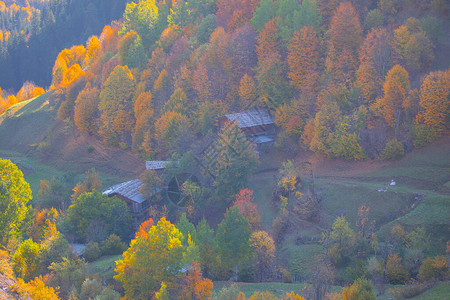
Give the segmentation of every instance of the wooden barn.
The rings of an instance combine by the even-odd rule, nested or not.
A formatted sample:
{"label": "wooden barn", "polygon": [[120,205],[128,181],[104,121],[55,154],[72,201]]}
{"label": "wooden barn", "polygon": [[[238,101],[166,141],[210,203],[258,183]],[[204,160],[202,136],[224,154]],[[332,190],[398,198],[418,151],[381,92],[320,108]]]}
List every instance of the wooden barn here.
{"label": "wooden barn", "polygon": [[273,117],[267,109],[254,109],[244,112],[224,115],[218,118],[219,132],[230,122],[237,122],[238,126],[244,133],[249,141],[253,142],[255,144],[258,151],[263,151],[273,145],[276,132],[276,128]]}
{"label": "wooden barn", "polygon": [[107,195],[110,197],[116,196],[120,199],[127,203],[128,206],[134,219],[135,227],[139,226],[142,222],[148,220],[148,210],[150,206],[150,199],[145,199],[145,197],[141,194],[140,189],[143,184],[139,179],[124,182],[110,187],[101,193]]}

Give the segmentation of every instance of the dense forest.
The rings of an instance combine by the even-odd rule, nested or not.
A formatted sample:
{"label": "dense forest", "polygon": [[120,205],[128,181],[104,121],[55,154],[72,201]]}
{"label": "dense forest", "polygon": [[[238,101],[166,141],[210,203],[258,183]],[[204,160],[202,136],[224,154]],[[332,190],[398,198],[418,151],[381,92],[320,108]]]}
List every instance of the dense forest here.
{"label": "dense forest", "polygon": [[[319,0],[257,0],[127,1],[48,1],[0,1],[1,50],[0,77],[0,114],[33,97],[42,96],[55,112],[60,124],[106,146],[135,153],[144,160],[169,160],[162,175],[150,169],[140,174],[140,193],[150,201],[148,220],[134,228],[131,211],[123,200],[100,193],[103,184],[95,170],[88,171],[78,184],[56,178],[40,181],[40,191],[33,197],[21,171],[9,160],[0,160],[0,199],[5,213],[0,216],[0,273],[18,278],[11,292],[34,299],[179,299],[210,299],[216,281],[305,282],[303,290],[290,290],[279,298],[269,291],[257,291],[247,296],[234,285],[215,292],[216,299],[374,299],[386,290],[386,285],[398,286],[389,294],[396,298],[410,298],[449,278],[449,227],[440,223],[429,227],[396,222],[428,197],[448,203],[448,177],[441,179],[442,191],[435,187],[424,196],[421,187],[407,195],[380,188],[373,198],[388,192],[399,213],[380,212],[381,207],[361,201],[351,212],[324,213],[325,198],[318,189],[312,166],[295,164],[295,156],[304,151],[312,151],[320,158],[347,161],[394,161],[447,135],[450,124],[449,18],[449,4],[441,0],[369,0],[359,1]],[[271,176],[272,185],[264,211],[255,203],[262,192],[250,188],[250,181],[267,157],[257,152],[235,122],[217,131],[217,119],[222,115],[262,108],[269,111],[278,127],[274,147],[278,155],[286,158]],[[107,282],[97,276],[88,276],[86,270],[101,257],[116,255],[114,273]],[[193,175],[179,185],[177,203],[161,191],[186,174]],[[290,250],[291,244],[309,246],[309,263]],[[86,245],[83,255],[75,255],[68,242]],[[298,235],[299,227],[315,233],[309,238]],[[267,225],[267,210],[275,212]],[[67,46],[85,40],[82,45]]]}

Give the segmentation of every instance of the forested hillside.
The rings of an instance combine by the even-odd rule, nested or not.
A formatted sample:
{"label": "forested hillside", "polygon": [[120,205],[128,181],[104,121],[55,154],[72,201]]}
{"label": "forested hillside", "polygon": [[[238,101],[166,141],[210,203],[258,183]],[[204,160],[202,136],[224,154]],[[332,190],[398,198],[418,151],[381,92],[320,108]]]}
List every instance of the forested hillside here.
{"label": "forested hillside", "polygon": [[[16,85],[17,91],[0,90],[0,157],[0,180],[0,253],[0,285],[8,293],[38,299],[398,299],[419,297],[444,298],[450,293],[450,205],[450,74],[449,3],[441,0],[278,0],[98,1],[52,0],[0,5],[3,37],[0,64],[6,87],[17,84],[26,73],[43,79]],[[249,135],[267,138],[272,127],[274,142],[261,150]],[[44,57],[62,45],[66,46],[49,65]],[[261,112],[272,124],[249,118]],[[67,45],[71,40],[86,39],[80,45]],[[45,84],[45,67],[52,76]],[[250,124],[242,127],[240,117]]]}
{"label": "forested hillside", "polygon": [[42,87],[49,87],[51,82],[51,67],[58,53],[65,48],[84,41],[90,36],[99,33],[105,24],[121,17],[126,3],[126,0],[102,0],[98,1],[76,0],[38,0],[16,1],[9,0],[0,2],[0,69],[9,71],[0,73],[0,86],[5,90],[12,89],[17,92],[25,81],[31,81]]}
{"label": "forested hillside", "polygon": [[448,104],[449,71],[446,64],[434,63],[435,51],[449,51],[447,21],[444,17],[448,8],[443,2],[411,1],[350,2],[334,1],[268,1],[233,1],[172,3],[145,1],[128,4],[121,22],[115,22],[105,28],[100,36],[92,36],[86,44],[66,49],[59,54],[53,68],[52,87],[60,104],[58,118],[73,119],[79,130],[97,136],[106,143],[132,149],[147,157],[166,157],[212,131],[215,119],[222,114],[245,110],[252,105],[271,109],[280,128],[276,145],[282,150],[296,152],[301,146],[332,158],[356,159],[373,158],[391,159],[431,142],[445,132],[449,123]]}

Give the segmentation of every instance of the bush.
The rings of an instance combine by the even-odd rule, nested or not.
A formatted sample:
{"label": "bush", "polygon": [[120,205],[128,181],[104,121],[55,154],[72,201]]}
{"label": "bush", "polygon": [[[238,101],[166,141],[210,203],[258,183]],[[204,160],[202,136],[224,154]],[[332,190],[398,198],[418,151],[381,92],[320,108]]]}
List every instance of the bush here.
{"label": "bush", "polygon": [[90,153],[92,153],[94,151],[94,147],[91,145],[90,144],[87,148],[87,152]]}
{"label": "bush", "polygon": [[127,249],[126,244],[121,241],[120,237],[114,234],[111,234],[106,240],[102,242],[101,250],[103,255],[110,255],[121,254]]}
{"label": "bush", "polygon": [[365,299],[366,300],[372,300],[370,299],[376,300],[377,298],[371,281],[366,279],[367,278],[358,278],[352,285],[348,287],[344,287],[342,291],[342,293],[344,297],[344,299],[353,300]]}
{"label": "bush", "polygon": [[383,160],[395,160],[399,159],[405,154],[403,145],[396,139],[391,139],[387,144],[380,157]]}
{"label": "bush", "polygon": [[387,261],[386,268],[386,277],[389,283],[394,284],[405,284],[409,279],[409,273],[407,269],[401,264],[401,260],[403,260],[396,254],[390,254]]}
{"label": "bush", "polygon": [[434,258],[429,258],[425,259],[420,267],[419,272],[419,278],[426,281],[435,280],[443,280],[449,277],[449,266],[447,261],[444,256],[437,256]]}
{"label": "bush", "polygon": [[91,262],[96,260],[100,257],[102,253],[98,244],[99,243],[94,242],[90,242],[87,246],[83,255],[83,257],[87,260],[85,261]]}
{"label": "bush", "polygon": [[425,146],[439,137],[434,128],[429,127],[425,124],[419,124],[417,125],[412,127],[412,129],[413,143],[415,148],[420,148]]}
{"label": "bush", "polygon": [[431,287],[431,285],[426,283],[415,281],[414,280],[409,284],[404,286],[398,289],[393,290],[389,290],[394,299],[408,299],[416,296],[422,293]]}

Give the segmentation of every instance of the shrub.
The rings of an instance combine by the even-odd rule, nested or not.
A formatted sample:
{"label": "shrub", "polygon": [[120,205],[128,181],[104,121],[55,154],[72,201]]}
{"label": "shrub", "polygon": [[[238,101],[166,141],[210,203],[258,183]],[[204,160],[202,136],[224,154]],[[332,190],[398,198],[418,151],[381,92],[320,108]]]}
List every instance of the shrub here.
{"label": "shrub", "polygon": [[417,125],[412,127],[412,129],[413,143],[415,148],[420,148],[425,146],[434,140],[438,138],[438,136],[435,129],[427,126],[426,124],[419,124]]}
{"label": "shrub", "polygon": [[90,242],[87,246],[83,255],[83,257],[87,260],[85,261],[91,262],[96,260],[100,257],[102,253],[98,244],[99,243],[94,242]]}
{"label": "shrub", "polygon": [[112,255],[119,254],[123,253],[126,249],[127,248],[125,244],[121,241],[120,237],[114,234],[111,234],[106,240],[102,242],[101,250],[103,255]]}
{"label": "shrub", "polygon": [[391,139],[387,144],[380,157],[383,160],[396,160],[401,158],[404,154],[404,148],[402,144],[396,139]]}
{"label": "shrub", "polygon": [[352,300],[356,300],[361,299],[369,300],[373,299],[373,300],[377,299],[373,286],[372,282],[369,280],[365,278],[358,278],[352,285],[348,287],[344,287],[342,291],[342,296],[343,294],[344,299]]}
{"label": "shrub", "polygon": [[90,153],[92,153],[94,151],[94,147],[91,145],[90,144],[87,148],[87,152]]}
{"label": "shrub", "polygon": [[419,278],[426,281],[433,280],[443,280],[449,277],[449,266],[447,261],[444,256],[437,256],[434,258],[429,258],[425,259],[420,267],[419,272]]}
{"label": "shrub", "polygon": [[402,284],[406,283],[409,279],[409,273],[408,271],[401,263],[402,258],[398,257],[398,255],[396,254],[390,254],[387,261],[386,268],[386,277],[389,283],[396,284]]}
{"label": "shrub", "polygon": [[398,289],[392,290],[391,288],[390,292],[394,299],[408,299],[416,296],[422,293],[426,290],[432,287],[431,286],[430,284],[429,284],[412,280],[413,281],[409,284],[404,286]]}

